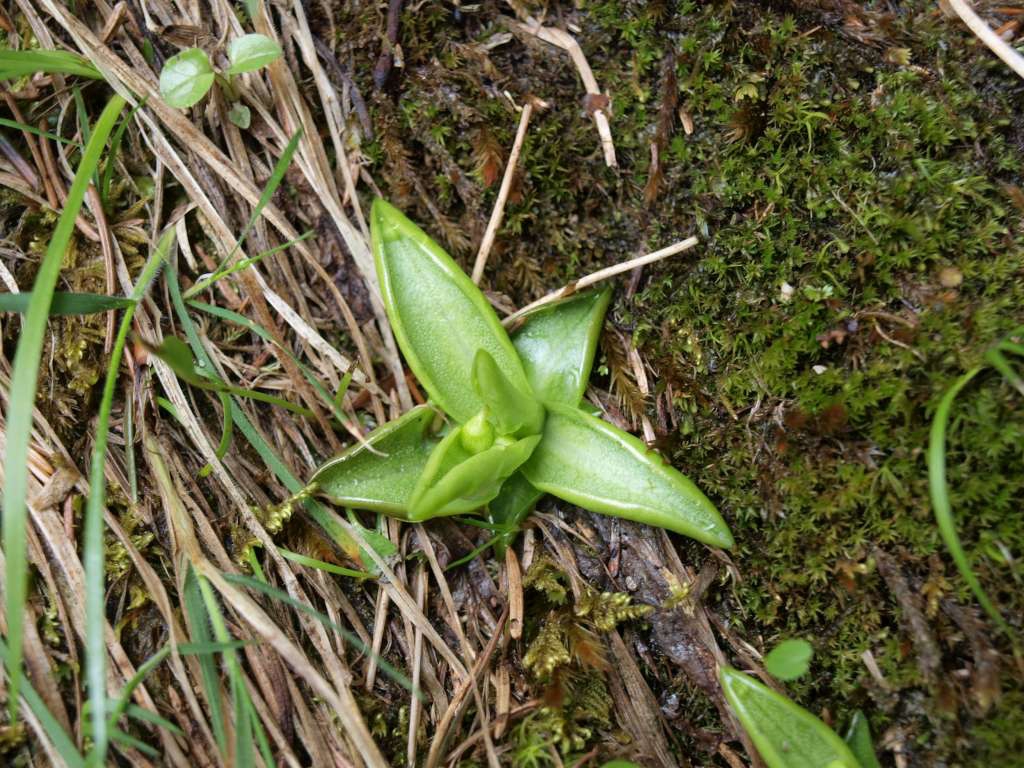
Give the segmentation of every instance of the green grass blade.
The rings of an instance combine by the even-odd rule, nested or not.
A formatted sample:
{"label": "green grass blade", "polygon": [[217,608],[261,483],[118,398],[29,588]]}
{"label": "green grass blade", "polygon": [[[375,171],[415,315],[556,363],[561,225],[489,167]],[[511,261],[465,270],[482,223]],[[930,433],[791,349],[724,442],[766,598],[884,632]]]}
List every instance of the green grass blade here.
{"label": "green grass blade", "polygon": [[260,581],[244,575],[223,573],[223,576],[227,581],[262,593],[273,599],[283,602],[309,615],[325,626],[337,632],[347,641],[364,653],[374,658],[380,668],[396,682],[417,696],[422,696],[408,678],[365,645],[358,636],[335,623],[329,618],[315,609],[295,599],[285,592]]}
{"label": "green grass blade", "polygon": [[180,727],[171,721],[156,713],[134,704],[129,704],[125,713],[129,717],[158,726],[178,735],[185,735]]}
{"label": "green grass blade", "polygon": [[309,230],[298,237],[287,242],[236,263],[228,267],[220,267],[213,273],[199,281],[185,292],[185,298],[189,299],[222,279],[245,269],[250,266],[259,262],[266,257],[287,249],[298,243],[308,239],[315,234],[314,230]]}
{"label": "green grass blade", "polygon": [[[33,288],[34,299],[26,312],[15,356],[11,384],[4,465],[7,469],[3,497],[3,547],[6,557],[6,609],[9,650],[7,657],[10,684],[8,698],[12,718],[16,712],[21,680],[23,617],[27,588],[26,533],[26,500],[28,485],[28,453],[32,427],[32,419],[45,329],[53,293],[64,257],[91,177],[97,166],[108,136],[125,103],[121,96],[116,95],[111,98],[96,124],[90,141],[87,145],[46,252],[40,265]],[[5,53],[0,52],[0,69]]]}
{"label": "green grass blade", "polygon": [[988,351],[985,356],[985,360],[1000,373],[1001,373],[1008,383],[1016,389],[1022,394],[1024,394],[1024,381],[1001,352],[999,348],[995,348]]}
{"label": "green grass blade", "polygon": [[[292,159],[302,135],[302,131],[300,127],[289,141],[277,162],[267,183],[253,211],[247,224],[238,238],[232,250],[214,273],[216,277],[231,260],[260,217],[263,210],[270,201],[283,179]],[[189,298],[202,289],[202,282],[185,293],[185,298]]]}
{"label": "green grass blade", "polygon": [[34,74],[38,72],[78,76],[99,80],[103,79],[101,73],[85,58],[77,54],[63,51],[19,50],[0,50],[0,81]]}
{"label": "green grass blade", "polygon": [[[239,430],[260,456],[266,465],[291,494],[298,493],[305,486],[288,468],[267,443],[237,404],[232,402],[233,419]],[[196,358],[203,362],[207,372],[215,370],[188,313],[174,271],[169,269],[168,286],[176,313]],[[303,502],[311,516],[342,549],[345,553],[354,558],[359,556],[360,550],[358,545],[332,518],[329,512],[320,504],[311,498]]]}
{"label": "green grass blade", "polygon": [[[244,768],[254,765],[251,710],[252,706],[235,650],[229,649],[224,652],[226,665],[231,684],[232,700],[235,728],[234,765]],[[198,576],[199,586],[217,641],[221,643],[229,643],[231,639],[215,594],[207,579]]]}
{"label": "green grass blade", "polygon": [[[72,293],[56,291],[52,295],[49,316],[88,315],[127,307],[132,304],[131,300],[121,297],[84,293]],[[22,292],[20,293],[0,293],[0,312],[26,314],[31,304],[35,292]]]}
{"label": "green grass blade", "polygon": [[122,745],[136,750],[154,759],[160,758],[160,752],[153,747],[119,729],[115,729],[110,734],[111,740]]}
{"label": "green grass blade", "polygon": [[66,145],[77,146],[81,146],[78,142],[64,138],[54,133],[42,130],[27,124],[5,118],[0,118],[0,126],[11,128],[49,139]]}
{"label": "green grass blade", "polygon": [[138,110],[146,104],[145,97],[126,114],[112,136],[109,153],[102,172],[98,188],[101,202],[106,211],[108,204],[109,190],[117,154],[120,148],[125,132]]}
{"label": "green grass blade", "polygon": [[[21,694],[29,708],[37,718],[58,753],[69,768],[85,768],[85,762],[72,739],[58,722],[31,684],[26,680],[22,688]],[[8,645],[0,638],[0,654],[6,659],[8,652]]]}
{"label": "green grass blade", "polygon": [[154,669],[170,654],[170,645],[165,645],[143,663],[125,685],[117,699],[109,706],[108,729],[114,729],[118,721],[129,705],[132,693],[150,673]]}
{"label": "green grass blade", "polygon": [[310,557],[285,549],[278,547],[279,554],[286,559],[302,565],[315,568],[339,575],[360,579],[373,578],[372,574],[362,571],[342,567]]}
{"label": "green grass blade", "polygon": [[957,532],[950,501],[946,473],[946,432],[953,403],[960,391],[983,369],[979,366],[970,370],[959,378],[944,394],[933,418],[929,441],[927,458],[930,492],[933,510],[940,534],[958,570],[984,610],[998,626],[1009,634],[1010,627],[996,608],[981,585],[962,546]]}
{"label": "green grass blade", "polygon": [[[204,692],[210,711],[211,728],[222,756],[227,756],[227,739],[224,724],[223,704],[217,666],[212,654],[198,654],[198,660]],[[214,642],[202,594],[200,590],[197,574],[190,568],[186,576],[183,601],[195,645],[200,646],[210,645]]]}
{"label": "green grass blade", "polygon": [[86,676],[93,715],[93,745],[90,755],[90,764],[105,765],[107,743],[106,694],[106,643],[104,635],[105,619],[105,585],[104,514],[106,485],[105,468],[110,419],[121,360],[132,323],[135,308],[165,260],[174,238],[174,229],[168,229],[160,239],[145,263],[132,293],[130,306],[125,310],[111,353],[98,412],[96,434],[91,458],[89,480],[90,485],[83,526],[83,560],[85,575],[86,652]]}

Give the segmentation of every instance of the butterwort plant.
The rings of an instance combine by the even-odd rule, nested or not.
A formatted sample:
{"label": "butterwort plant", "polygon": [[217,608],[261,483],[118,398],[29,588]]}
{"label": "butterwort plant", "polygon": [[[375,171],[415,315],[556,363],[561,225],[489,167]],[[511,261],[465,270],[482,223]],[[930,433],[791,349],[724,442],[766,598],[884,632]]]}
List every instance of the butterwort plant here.
{"label": "butterwort plant", "polygon": [[364,441],[324,464],[311,479],[311,488],[340,506],[375,511],[416,522],[443,516],[482,512],[503,535],[497,546],[506,547],[518,526],[545,492],[589,510],[664,528],[716,547],[731,548],[733,537],[714,505],[694,484],[635,437],[598,418],[582,402],[611,291],[583,292],[528,313],[510,337],[482,293],[444,250],[392,205],[377,199],[371,213],[372,248],[385,307],[400,349],[431,401],[373,430]]}

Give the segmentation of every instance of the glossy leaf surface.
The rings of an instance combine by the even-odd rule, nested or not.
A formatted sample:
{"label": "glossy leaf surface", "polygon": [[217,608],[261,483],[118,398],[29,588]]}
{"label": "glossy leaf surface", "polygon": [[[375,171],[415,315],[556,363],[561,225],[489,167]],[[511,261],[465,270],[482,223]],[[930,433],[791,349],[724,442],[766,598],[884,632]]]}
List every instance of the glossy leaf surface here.
{"label": "glossy leaf surface", "polygon": [[535,394],[541,401],[576,405],[582,398],[589,379],[597,344],[611,295],[610,289],[578,294],[525,315],[525,322],[512,334],[512,341],[520,357],[528,380]]}
{"label": "glossy leaf surface", "polygon": [[477,350],[484,349],[489,353],[505,376],[523,391],[530,391],[522,365],[511,342],[486,298],[451,258],[418,227],[390,204],[378,199],[374,202],[371,214],[371,231],[374,256],[386,310],[397,341],[410,367],[433,400],[459,423],[465,423],[484,406],[472,385],[472,369]]}
{"label": "glossy leaf surface", "polygon": [[317,485],[317,492],[339,505],[372,510],[405,518],[411,496],[418,480],[440,440],[431,434],[431,424],[437,416],[437,412],[427,406],[419,406],[397,419],[383,425],[366,436],[366,443],[380,454],[372,452],[364,444],[356,444],[321,467],[310,481]]}
{"label": "glossy leaf surface", "polygon": [[720,680],[730,706],[751,738],[768,768],[860,768],[859,763],[842,739],[811,713],[747,675],[729,667],[723,667],[720,672]]}
{"label": "glossy leaf surface", "polygon": [[497,495],[504,481],[528,459],[541,439],[536,435],[519,440],[499,439],[490,448],[472,455],[463,447],[459,428],[450,433],[436,448],[412,494],[410,502],[410,518],[416,520],[423,520],[470,511],[481,507]]}
{"label": "glossy leaf surface", "polygon": [[543,426],[544,418],[544,409],[537,400],[514,385],[498,367],[492,356],[485,349],[479,349],[474,360],[472,383],[478,395],[489,410],[490,419],[499,435],[514,435],[521,437],[539,434]]}
{"label": "glossy leaf surface", "polygon": [[523,466],[523,475],[538,489],[590,510],[665,528],[714,546],[729,548],[734,544],[731,533],[713,504],[694,484],[636,438],[574,407],[550,403],[542,440],[530,461]]}

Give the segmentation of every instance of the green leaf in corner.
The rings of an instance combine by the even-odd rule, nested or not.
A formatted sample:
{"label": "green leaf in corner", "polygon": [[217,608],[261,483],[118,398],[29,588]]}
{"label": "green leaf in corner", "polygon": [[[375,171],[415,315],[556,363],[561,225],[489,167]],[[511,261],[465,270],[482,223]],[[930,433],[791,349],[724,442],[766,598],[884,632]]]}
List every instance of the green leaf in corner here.
{"label": "green leaf in corner", "polygon": [[807,672],[813,653],[813,648],[809,642],[803,639],[787,639],[775,646],[764,658],[765,667],[770,674],[777,679],[787,681],[799,678]]}
{"label": "green leaf in corner", "polygon": [[549,403],[542,440],[532,457],[523,467],[522,472],[535,488],[592,511],[624,518],[674,531],[713,546],[729,548],[733,545],[732,535],[712,502],[689,480],[633,436],[572,406]]}
{"label": "green leaf in corner", "polygon": [[256,33],[252,33],[233,39],[228,46],[227,51],[230,66],[226,73],[232,75],[258,70],[280,57],[282,53],[280,46],[270,38],[264,35]]}
{"label": "green leaf in corner", "polygon": [[168,105],[177,108],[189,108],[202,99],[213,85],[215,75],[206,53],[198,48],[192,48],[181,52],[167,60],[161,72],[159,86],[161,95]]}
{"label": "green leaf in corner", "polygon": [[389,203],[379,199],[374,201],[371,214],[372,245],[384,303],[398,343],[410,367],[433,400],[461,425],[472,418],[484,405],[472,385],[472,371],[477,349],[486,350],[506,377],[523,392],[530,391],[521,362],[508,336],[486,298],[452,259],[422,230]]}
{"label": "green leaf in corner", "polygon": [[844,738],[845,742],[859,762],[861,768],[882,768],[878,760],[873,746],[869,723],[862,710],[856,710],[852,717],[846,734]]}
{"label": "green leaf in corner", "polygon": [[749,676],[730,667],[722,667],[719,678],[729,705],[752,740],[768,768],[860,768],[858,761],[842,739],[810,712]]}

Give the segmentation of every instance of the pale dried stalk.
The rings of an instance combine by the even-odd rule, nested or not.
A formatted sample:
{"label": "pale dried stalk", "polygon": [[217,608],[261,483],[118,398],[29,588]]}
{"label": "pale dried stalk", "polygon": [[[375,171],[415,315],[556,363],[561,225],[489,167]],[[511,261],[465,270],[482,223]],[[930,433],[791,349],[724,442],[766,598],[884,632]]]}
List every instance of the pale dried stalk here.
{"label": "pale dried stalk", "polygon": [[[527,17],[527,23],[511,22],[515,28],[539,38],[566,51],[572,60],[588,94],[598,96],[602,95],[584,54],[577,41],[569,33],[554,27],[543,27],[538,20]],[[617,167],[616,153],[607,116],[604,109],[594,108],[592,112],[599,137],[607,167]]]}
{"label": "pale dried stalk", "polygon": [[1008,43],[1004,40],[983,20],[978,16],[970,5],[964,0],[945,0],[949,6],[982,42],[1019,76],[1024,79],[1024,58]]}
{"label": "pale dried stalk", "polygon": [[504,319],[502,323],[506,326],[512,325],[525,314],[542,306],[572,295],[577,292],[609,278],[658,261],[688,250],[698,244],[698,238],[694,236],[662,249],[597,271],[565,286],[531,303]]}
{"label": "pale dried stalk", "polygon": [[503,219],[504,209],[514,176],[519,156],[533,109],[531,101],[527,100],[522,109],[519,123],[496,201],[489,221],[477,254],[472,273],[472,280],[475,284],[479,284],[483,274],[489,254]]}

